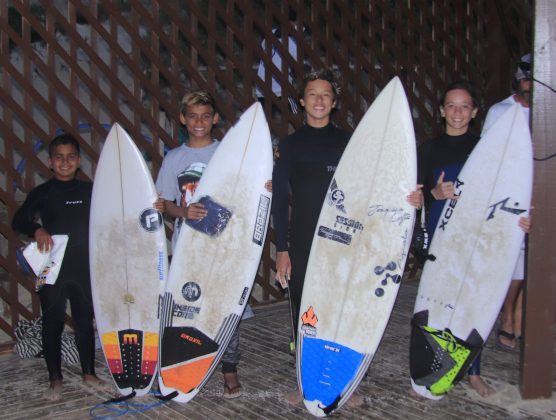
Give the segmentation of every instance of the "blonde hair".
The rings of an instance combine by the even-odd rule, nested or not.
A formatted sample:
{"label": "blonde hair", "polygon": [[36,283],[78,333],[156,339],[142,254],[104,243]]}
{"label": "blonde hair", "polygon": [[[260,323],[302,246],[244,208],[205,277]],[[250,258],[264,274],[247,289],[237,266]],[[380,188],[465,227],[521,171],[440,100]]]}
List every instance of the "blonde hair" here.
{"label": "blonde hair", "polygon": [[188,107],[193,106],[203,105],[210,106],[214,112],[216,112],[215,101],[212,95],[207,91],[198,90],[185,94],[182,99],[180,105],[180,114],[185,115]]}

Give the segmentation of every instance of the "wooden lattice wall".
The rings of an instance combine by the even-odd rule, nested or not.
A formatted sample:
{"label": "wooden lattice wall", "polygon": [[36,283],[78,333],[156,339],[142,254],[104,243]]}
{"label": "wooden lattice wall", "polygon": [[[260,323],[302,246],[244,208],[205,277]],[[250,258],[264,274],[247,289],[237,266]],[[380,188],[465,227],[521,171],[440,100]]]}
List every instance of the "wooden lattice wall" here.
{"label": "wooden lattice wall", "polygon": [[[288,112],[287,96],[298,96],[287,74],[299,81],[306,68],[332,67],[342,78],[343,96],[334,121],[347,128],[353,128],[384,85],[396,74],[402,79],[412,107],[417,138],[422,142],[440,128],[436,113],[438,96],[448,81],[464,77],[474,81],[483,92],[487,106],[509,94],[510,82],[518,57],[531,47],[531,1],[403,0],[299,0],[295,1],[239,0],[191,0],[169,1],[111,0],[1,0],[0,5],[0,312],[0,327],[9,341],[18,318],[37,317],[39,310],[30,280],[16,263],[16,249],[22,245],[21,238],[10,230],[10,219],[29,190],[50,177],[44,144],[62,129],[79,137],[82,147],[82,177],[92,179],[101,145],[110,124],[117,121],[125,127],[149,160],[156,178],[165,150],[179,144],[178,102],[185,91],[199,88],[208,90],[216,97],[223,122],[215,130],[220,138],[243,110],[254,101],[256,85],[265,93],[265,111],[274,137],[286,134],[302,124],[302,116]],[[283,297],[273,284],[271,245],[266,245],[252,303],[270,302]],[[281,99],[272,94],[270,79],[258,79],[257,70],[260,60],[283,87]],[[288,55],[288,37],[296,41],[298,58]],[[283,58],[281,69],[272,65],[272,53],[277,51]],[[296,11],[296,26],[287,21],[291,11]],[[280,24],[282,33],[277,37],[272,30]]]}

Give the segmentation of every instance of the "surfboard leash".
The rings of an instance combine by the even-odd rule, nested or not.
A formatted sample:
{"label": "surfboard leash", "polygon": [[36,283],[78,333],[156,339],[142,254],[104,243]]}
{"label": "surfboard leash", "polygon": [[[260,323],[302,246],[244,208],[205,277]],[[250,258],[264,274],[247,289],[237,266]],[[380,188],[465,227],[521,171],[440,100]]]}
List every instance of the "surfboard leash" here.
{"label": "surfboard leash", "polygon": [[161,395],[163,394],[156,395],[155,393],[155,397],[163,402],[170,401],[180,394],[179,393],[177,390],[174,390],[174,391],[166,395]]}
{"label": "surfboard leash", "polygon": [[[90,417],[98,419],[107,419],[120,417],[126,414],[137,413],[142,413],[166,403],[168,401],[159,397],[160,396],[151,391],[148,393],[159,399],[159,402],[144,404],[146,403],[131,403],[128,401],[136,396],[136,392],[132,391],[130,394],[123,396],[113,398],[94,406],[90,410]],[[103,414],[97,413],[101,410],[105,410],[109,413]]]}
{"label": "surfboard leash", "polygon": [[540,162],[549,160],[555,157],[556,157],[556,153],[554,153],[552,154],[542,158],[538,158],[534,157],[533,159],[534,161],[538,161]]}

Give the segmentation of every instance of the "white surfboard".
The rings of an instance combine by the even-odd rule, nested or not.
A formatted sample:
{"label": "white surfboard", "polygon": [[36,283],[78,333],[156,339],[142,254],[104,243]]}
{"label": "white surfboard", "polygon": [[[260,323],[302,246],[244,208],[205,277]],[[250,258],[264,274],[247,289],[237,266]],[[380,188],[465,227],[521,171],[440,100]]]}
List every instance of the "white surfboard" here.
{"label": "white surfboard", "polygon": [[449,200],[445,205],[428,252],[437,259],[426,262],[422,273],[414,310],[410,356],[411,377],[413,389],[420,394],[432,399],[439,399],[459,381],[486,340],[495,322],[507,291],[524,236],[518,225],[519,217],[527,215],[531,199],[533,168],[532,149],[529,126],[517,104],[503,114],[476,146],[458,176],[455,186],[459,200]]}
{"label": "white surfboard", "polygon": [[92,290],[96,324],[109,370],[120,393],[124,395],[132,394],[143,395],[149,391],[157,372],[159,329],[158,311],[159,299],[167,277],[167,257],[165,232],[162,217],[153,207],[158,196],[147,165],[133,141],[121,126],[116,123],[110,130],[100,156],[94,180],[90,218],[90,259]]}
{"label": "white surfboard", "polygon": [[328,415],[342,406],[356,389],[371,361],[382,337],[398,292],[412,235],[415,210],[406,201],[407,194],[416,189],[416,156],[414,132],[411,115],[401,82],[396,76],[380,93],[357,127],[339,163],[321,211],[312,246],[302,295],[298,335],[297,368],[298,382],[307,408],[315,417]]}
{"label": "white surfboard", "polygon": [[184,223],[179,234],[170,269],[161,318],[161,338],[159,387],[163,395],[172,394],[174,401],[187,402],[196,395],[216,368],[241,317],[254,282],[266,236],[271,200],[271,195],[263,186],[271,178],[273,165],[270,132],[260,103],[254,103],[225,136],[209,163],[194,194],[193,202],[200,201],[213,209],[200,225],[194,227]]}

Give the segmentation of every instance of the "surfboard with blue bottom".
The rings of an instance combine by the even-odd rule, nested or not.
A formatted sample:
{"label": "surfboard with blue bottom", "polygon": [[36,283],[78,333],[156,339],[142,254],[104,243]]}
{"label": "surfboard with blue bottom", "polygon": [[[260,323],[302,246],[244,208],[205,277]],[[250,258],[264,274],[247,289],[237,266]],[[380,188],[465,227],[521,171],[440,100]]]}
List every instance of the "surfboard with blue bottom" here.
{"label": "surfboard with blue bottom", "polygon": [[381,340],[398,292],[411,240],[416,210],[406,202],[407,195],[416,189],[416,155],[413,125],[408,103],[400,81],[396,77],[384,89],[371,106],[357,127],[337,167],[321,210],[313,240],[302,296],[298,330],[297,369],[298,383],[307,409],[315,416],[327,416],[340,409],[357,388],[371,362]]}

